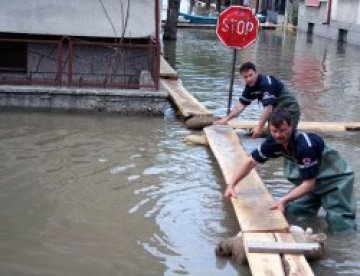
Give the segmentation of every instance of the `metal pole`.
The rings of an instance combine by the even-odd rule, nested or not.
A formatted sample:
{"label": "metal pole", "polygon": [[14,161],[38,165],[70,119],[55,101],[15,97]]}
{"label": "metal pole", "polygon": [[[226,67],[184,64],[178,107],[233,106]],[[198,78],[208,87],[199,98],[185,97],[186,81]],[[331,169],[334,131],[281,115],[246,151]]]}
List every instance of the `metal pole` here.
{"label": "metal pole", "polygon": [[236,59],[237,50],[235,48],[233,51],[233,55],[232,66],[231,75],[229,91],[228,100],[227,114],[228,116],[231,110],[232,94],[233,90],[234,76],[235,71]]}
{"label": "metal pole", "polygon": [[[159,31],[161,24],[160,13],[160,9],[159,0],[155,0],[155,48],[155,70],[154,74],[155,78],[155,89],[158,90],[159,90],[160,68],[160,57],[161,49],[160,42]],[[154,53],[154,51],[151,52]]]}

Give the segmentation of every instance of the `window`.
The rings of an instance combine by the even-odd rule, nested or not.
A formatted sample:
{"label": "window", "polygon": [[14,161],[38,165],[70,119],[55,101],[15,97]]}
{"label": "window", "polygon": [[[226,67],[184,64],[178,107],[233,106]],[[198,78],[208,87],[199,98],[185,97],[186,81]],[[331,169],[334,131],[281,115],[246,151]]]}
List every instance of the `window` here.
{"label": "window", "polygon": [[26,72],[27,68],[27,43],[23,42],[14,42],[0,41],[0,72]]}

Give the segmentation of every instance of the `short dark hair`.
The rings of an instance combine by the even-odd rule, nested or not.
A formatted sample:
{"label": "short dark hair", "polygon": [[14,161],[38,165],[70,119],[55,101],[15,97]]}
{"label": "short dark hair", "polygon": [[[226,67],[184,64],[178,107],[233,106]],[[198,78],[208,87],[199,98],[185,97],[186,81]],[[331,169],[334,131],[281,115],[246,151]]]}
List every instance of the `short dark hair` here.
{"label": "short dark hair", "polygon": [[287,122],[288,125],[292,125],[291,118],[291,116],[288,110],[281,108],[275,108],[271,114],[269,120],[269,125],[273,125],[274,127],[278,128],[285,122],[283,121]]}
{"label": "short dark hair", "polygon": [[252,70],[256,71],[256,67],[254,63],[250,62],[246,62],[244,63],[243,63],[239,69],[240,74],[241,73],[245,71]]}

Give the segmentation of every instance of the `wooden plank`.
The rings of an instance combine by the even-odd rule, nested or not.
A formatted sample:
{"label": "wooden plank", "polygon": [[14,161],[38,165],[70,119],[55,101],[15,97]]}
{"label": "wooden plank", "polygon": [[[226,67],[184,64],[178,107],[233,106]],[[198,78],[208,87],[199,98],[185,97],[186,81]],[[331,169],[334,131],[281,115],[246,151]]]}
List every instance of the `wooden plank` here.
{"label": "wooden plank", "polygon": [[172,100],[177,107],[182,116],[186,117],[186,118],[194,116],[210,116],[213,114],[208,110],[192,95],[184,88],[180,81],[162,79],[161,82],[162,84],[169,93]]}
{"label": "wooden plank", "polygon": [[[299,130],[308,131],[317,131],[321,132],[322,131],[360,131],[360,122],[306,122],[300,121],[298,127]],[[231,127],[241,129],[251,129],[259,123],[256,121],[244,120],[238,119],[231,119],[228,123]],[[267,130],[267,124],[264,128],[264,130]]]}
{"label": "wooden plank", "polygon": [[[286,273],[286,275],[291,276],[313,276],[314,274],[309,264],[305,258],[304,255],[300,254],[283,254],[282,258]],[[275,237],[277,241],[282,242],[296,242],[291,234],[292,233],[275,233]]]}
{"label": "wooden plank", "polygon": [[168,63],[163,57],[164,56],[160,56],[160,77],[163,78],[171,79],[176,80],[178,79],[178,75],[177,73]]}
{"label": "wooden plank", "polygon": [[305,243],[273,242],[248,241],[247,245],[249,253],[278,253],[299,254],[303,254],[310,251],[315,251],[320,249],[320,247],[319,243]]}
{"label": "wooden plank", "polygon": [[280,255],[279,254],[263,253],[252,253],[248,251],[248,247],[247,245],[249,240],[254,240],[266,242],[274,242],[275,238],[273,234],[269,233],[243,233],[243,238],[245,250],[247,258],[252,274],[253,275],[260,276],[264,275],[269,276],[273,275],[276,276],[280,276],[285,275],[285,273]]}
{"label": "wooden plank", "polygon": [[[288,224],[282,212],[278,210],[271,210],[269,209],[274,203],[273,199],[256,171],[252,169],[252,172],[239,183],[236,188],[237,197],[231,199],[238,221],[243,232],[286,232],[288,229]],[[204,128],[208,142],[218,162],[226,182],[230,181],[236,168],[242,164],[244,159],[247,158],[247,154],[242,147],[240,143],[239,138],[231,127],[222,125],[215,125]]]}

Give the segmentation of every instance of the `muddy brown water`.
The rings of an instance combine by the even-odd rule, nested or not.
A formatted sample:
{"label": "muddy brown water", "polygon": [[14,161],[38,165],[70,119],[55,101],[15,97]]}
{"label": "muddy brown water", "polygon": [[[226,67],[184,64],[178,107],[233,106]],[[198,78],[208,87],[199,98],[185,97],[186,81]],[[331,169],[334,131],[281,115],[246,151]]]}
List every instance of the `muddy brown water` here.
{"label": "muddy brown water", "polygon": [[[229,202],[223,199],[223,178],[215,160],[208,148],[183,144],[183,138],[190,133],[176,117],[170,106],[163,117],[123,117],[112,114],[77,114],[22,112],[0,112],[0,275],[219,275],[250,275],[247,266],[239,267],[230,261],[216,258],[214,248],[220,238],[234,235],[239,229]],[[303,109],[302,120],[317,121],[360,121],[358,102],[360,101],[360,48],[303,34],[283,33],[276,31],[265,31],[260,33],[258,42],[238,55],[238,64],[246,60],[255,61],[262,72],[275,75],[284,81],[296,95]],[[185,87],[218,116],[225,115],[226,109],[232,51],[221,45],[212,30],[179,30],[177,44],[166,43],[166,55],[178,70]],[[316,275],[360,275],[360,241],[357,233],[352,235],[330,236],[327,256],[322,260],[311,264]],[[360,133],[327,133],[322,136],[338,148],[356,171],[356,191],[359,195],[360,147]],[[282,177],[282,163],[278,160],[259,167],[259,172],[275,199],[281,197],[291,186]],[[256,120],[261,107],[254,104],[242,116]],[[261,140],[251,140],[244,134],[242,138],[246,151],[258,146]],[[299,225],[310,225],[319,230],[324,226],[320,218],[315,220],[299,221]],[[243,85],[237,75],[235,82],[233,103],[239,98]]]}

